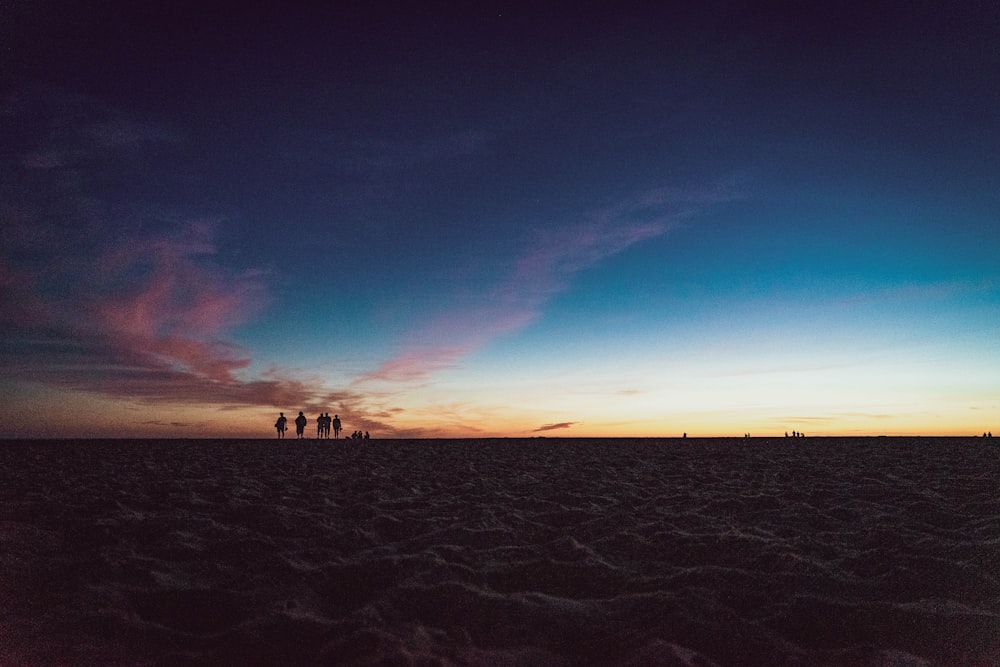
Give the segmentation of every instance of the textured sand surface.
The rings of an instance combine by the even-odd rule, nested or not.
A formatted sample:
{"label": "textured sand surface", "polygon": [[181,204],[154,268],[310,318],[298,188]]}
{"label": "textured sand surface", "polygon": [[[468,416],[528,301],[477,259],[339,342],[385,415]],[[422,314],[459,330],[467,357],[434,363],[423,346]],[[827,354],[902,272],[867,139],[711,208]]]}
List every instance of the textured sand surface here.
{"label": "textured sand surface", "polygon": [[810,439],[376,441],[360,446],[331,441],[80,441],[0,443],[0,664],[335,664],[1000,665],[1000,448],[982,439]]}

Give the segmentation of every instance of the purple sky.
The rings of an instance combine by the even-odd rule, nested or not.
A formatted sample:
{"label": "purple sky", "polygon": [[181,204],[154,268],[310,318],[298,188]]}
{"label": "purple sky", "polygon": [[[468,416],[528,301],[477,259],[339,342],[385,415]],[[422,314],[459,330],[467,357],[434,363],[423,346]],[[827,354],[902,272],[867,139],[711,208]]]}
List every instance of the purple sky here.
{"label": "purple sky", "polygon": [[269,436],[276,412],[340,413],[346,425],[386,436],[763,434],[808,433],[976,433],[1000,429],[1000,281],[1000,9],[988,3],[839,5],[692,3],[590,5],[570,10],[550,6],[305,8],[288,6],[32,2],[2,6],[0,114],[0,313],[1,415],[15,436]]}

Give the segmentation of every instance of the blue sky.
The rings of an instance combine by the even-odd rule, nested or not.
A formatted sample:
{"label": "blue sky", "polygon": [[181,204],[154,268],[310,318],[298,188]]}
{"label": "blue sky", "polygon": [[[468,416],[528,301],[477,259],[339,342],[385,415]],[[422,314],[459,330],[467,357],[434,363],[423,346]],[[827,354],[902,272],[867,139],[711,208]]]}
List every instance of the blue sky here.
{"label": "blue sky", "polygon": [[74,9],[43,2],[4,7],[4,61],[0,108],[2,231],[0,349],[4,390],[0,414],[15,436],[267,437],[276,412],[339,413],[347,427],[385,436],[650,435],[978,433],[994,429],[1000,416],[1000,285],[996,259],[1000,250],[1000,10],[978,2],[939,7],[877,2],[865,7],[744,4],[535,6],[266,8],[244,3],[138,8],[112,1]]}

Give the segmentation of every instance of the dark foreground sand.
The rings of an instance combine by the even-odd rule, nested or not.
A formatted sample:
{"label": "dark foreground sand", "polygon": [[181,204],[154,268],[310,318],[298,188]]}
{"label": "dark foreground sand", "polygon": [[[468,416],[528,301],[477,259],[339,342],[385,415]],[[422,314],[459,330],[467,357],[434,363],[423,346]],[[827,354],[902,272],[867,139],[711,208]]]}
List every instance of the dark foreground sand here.
{"label": "dark foreground sand", "polygon": [[891,439],[386,441],[360,445],[320,441],[81,441],[0,443],[0,664],[272,664],[999,665],[1000,652],[1000,448],[983,439]]}

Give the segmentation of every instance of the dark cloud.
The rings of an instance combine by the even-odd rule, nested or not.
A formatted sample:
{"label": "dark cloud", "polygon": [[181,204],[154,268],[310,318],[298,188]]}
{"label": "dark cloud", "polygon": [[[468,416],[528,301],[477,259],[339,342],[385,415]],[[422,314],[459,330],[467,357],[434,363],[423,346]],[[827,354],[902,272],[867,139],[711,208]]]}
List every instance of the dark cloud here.
{"label": "dark cloud", "polygon": [[533,432],[540,432],[552,430],[563,429],[569,428],[578,423],[579,422],[563,422],[559,423],[544,425],[534,430]]}

